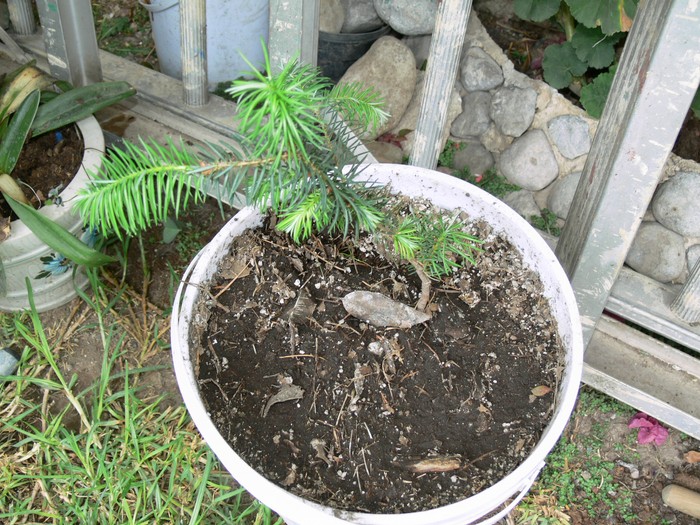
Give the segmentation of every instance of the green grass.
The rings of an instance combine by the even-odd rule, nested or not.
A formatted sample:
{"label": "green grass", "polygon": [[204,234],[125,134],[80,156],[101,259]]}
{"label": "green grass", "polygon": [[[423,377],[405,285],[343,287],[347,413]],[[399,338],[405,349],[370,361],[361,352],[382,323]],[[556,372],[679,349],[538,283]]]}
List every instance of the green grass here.
{"label": "green grass", "polygon": [[544,207],[539,216],[535,215],[531,216],[529,222],[535,227],[554,236],[558,237],[561,233],[561,230],[557,223],[557,216],[550,210]]}
{"label": "green grass", "polygon": [[[114,314],[123,298],[119,293],[109,298],[93,277],[94,297],[83,297],[90,305],[89,322],[79,329],[97,330],[104,350],[100,378],[86,390],[78,391],[74,377],[65,377],[57,361],[61,349],[45,331],[38,314],[4,316],[1,327],[3,338],[11,337],[14,346],[24,349],[18,371],[0,384],[0,521],[8,525],[17,523],[92,524],[252,524],[259,525],[281,523],[267,508],[253,500],[222,471],[215,457],[196,431],[183,406],[164,408],[159,399],[143,399],[139,378],[154,367],[133,367],[125,356],[129,346],[127,332]],[[67,401],[64,409],[53,411],[48,407],[61,401]],[[67,423],[70,416],[79,422],[76,429]]]}
{"label": "green grass", "polygon": [[579,393],[577,404],[577,411],[580,415],[587,416],[597,411],[606,414],[614,413],[623,417],[627,417],[631,418],[637,411],[633,408],[602,393],[590,388],[582,387]]}
{"label": "green grass", "polygon": [[[576,434],[563,436],[547,458],[547,463],[530,493],[518,508],[517,525],[559,525],[571,523],[563,511],[569,508],[577,508],[587,513],[589,517],[602,523],[610,519],[622,520],[621,523],[639,523],[634,509],[631,490],[614,480],[613,472],[618,465],[613,461],[605,460],[599,453],[610,422],[593,421],[590,430],[584,436]],[[584,387],[580,389],[576,411],[577,417],[592,417],[596,414],[608,414],[624,420],[631,418],[636,412],[633,408],[592,389]],[[636,439],[633,432],[627,436],[628,442],[618,444],[615,449],[624,461],[633,462],[639,459],[634,449]]]}
{"label": "green grass", "polygon": [[138,29],[144,30],[150,27],[150,21],[148,11],[135,3],[128,16],[110,16],[103,12],[101,5],[97,3],[92,3],[96,34],[99,47],[118,56],[127,57],[137,56],[146,59],[154,54],[154,46],[150,39],[141,45],[123,45],[123,35],[134,35]]}

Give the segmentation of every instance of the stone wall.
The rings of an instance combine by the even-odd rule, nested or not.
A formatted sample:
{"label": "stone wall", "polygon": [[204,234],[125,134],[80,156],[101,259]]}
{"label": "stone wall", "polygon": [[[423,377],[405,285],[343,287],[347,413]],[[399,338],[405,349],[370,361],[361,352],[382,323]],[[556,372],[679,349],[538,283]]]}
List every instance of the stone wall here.
{"label": "stone wall", "polygon": [[[457,81],[450,101],[449,126],[443,137],[443,146],[448,139],[463,144],[454,155],[455,170],[468,167],[475,175],[493,167],[510,182],[523,189],[504,196],[504,201],[526,218],[539,214],[545,208],[556,214],[562,226],[565,222],[598,122],[546,84],[518,72],[499,46],[491,38],[473,12],[469,22]],[[636,271],[662,282],[684,282],[700,253],[700,164],[671,155],[661,183],[630,250],[626,263]],[[389,125],[378,133],[391,133],[396,139],[393,143],[371,141],[379,134],[366,137],[368,147],[380,161],[399,162],[410,153],[422,86],[423,73],[419,70],[428,56],[430,36],[422,34],[424,28],[407,29],[407,21],[394,9],[377,11],[386,23],[409,32],[411,36],[384,37],[375,43],[369,53],[352,66],[340,82],[360,81],[373,86],[387,99],[392,115]],[[434,0],[426,0],[426,11],[435,17]],[[363,3],[371,10],[373,2],[369,0]]]}

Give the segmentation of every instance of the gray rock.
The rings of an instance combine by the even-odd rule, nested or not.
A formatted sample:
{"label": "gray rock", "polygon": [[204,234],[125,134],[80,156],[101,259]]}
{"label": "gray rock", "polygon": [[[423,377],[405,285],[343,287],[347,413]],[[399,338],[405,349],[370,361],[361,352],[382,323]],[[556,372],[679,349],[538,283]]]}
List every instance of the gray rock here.
{"label": "gray rock", "polygon": [[514,137],[519,137],[529,128],[533,120],[535,114],[537,97],[537,92],[532,89],[524,89],[516,87],[501,87],[494,94],[491,100],[490,112],[490,116],[497,128],[502,134]]}
{"label": "gray rock", "polygon": [[375,326],[382,327],[390,327],[409,328],[417,324],[426,322],[432,319],[430,315],[389,298],[379,293],[363,291],[354,291],[342,298],[343,307],[351,315],[361,320],[366,321]]}
{"label": "gray rock", "polygon": [[[401,143],[401,147],[405,155],[410,155],[414,148],[416,137],[415,130],[417,126],[420,110],[425,82],[425,73],[418,71],[416,86],[411,100],[403,115],[391,132],[404,137]],[[451,124],[461,112],[461,98],[457,90],[453,87],[447,109],[445,125],[439,138],[439,143],[438,147],[439,151],[443,150],[449,137],[449,132]]]}
{"label": "gray rock", "polygon": [[505,195],[502,200],[520,215],[527,220],[530,221],[531,217],[535,216],[539,217],[541,212],[540,209],[536,203],[533,192],[526,190],[518,190]]}
{"label": "gray rock", "polygon": [[341,31],[347,33],[356,33],[369,32],[379,28],[384,24],[374,8],[374,0],[340,0],[345,12],[345,19]]}
{"label": "gray rock", "polygon": [[400,164],[403,160],[403,150],[397,145],[385,142],[370,141],[364,143],[365,146],[380,163],[385,163]]}
{"label": "gray rock", "polygon": [[10,21],[9,10],[7,2],[0,2],[0,26],[4,29],[10,29],[11,23]]}
{"label": "gray rock", "polygon": [[506,177],[508,181],[521,187],[533,191],[538,191],[546,187],[557,178],[559,169],[553,152],[545,134],[542,130],[537,129],[529,131],[517,139],[502,153],[498,162],[498,171]]}
{"label": "gray rock", "polygon": [[319,30],[329,33],[339,33],[343,25],[345,17],[345,12],[341,0],[320,0],[319,19]]}
{"label": "gray rock", "polygon": [[548,131],[554,143],[562,155],[569,159],[573,159],[587,153],[590,149],[591,145],[591,139],[587,122],[581,117],[570,115],[563,115],[551,119],[548,123]]}
{"label": "gray rock", "polygon": [[377,40],[372,46],[369,51],[349,68],[337,84],[343,84],[356,82],[364,86],[374,88],[384,100],[384,110],[388,112],[390,117],[382,127],[374,132],[363,136],[365,140],[370,140],[395,127],[410,103],[415,88],[417,71],[413,54],[408,47],[395,37],[386,36]]}
{"label": "gray rock", "polygon": [[0,348],[0,376],[6,375],[10,375],[14,374],[17,369],[19,360],[16,354],[8,348]]}
{"label": "gray rock", "polygon": [[489,128],[491,121],[489,114],[491,103],[491,96],[488,92],[482,91],[467,92],[462,99],[462,112],[453,122],[451,128],[451,134],[460,138],[478,137],[485,132]]}
{"label": "gray rock", "polygon": [[685,253],[683,237],[656,222],[644,222],[640,227],[627,255],[626,263],[635,270],[640,273],[663,283],[669,282],[679,277],[685,269]]}
{"label": "gray rock", "polygon": [[575,192],[581,176],[581,172],[575,172],[558,179],[552,184],[552,188],[547,199],[547,208],[561,219],[566,219],[574,197]]}
{"label": "gray rock", "polygon": [[459,144],[460,147],[455,151],[453,158],[453,166],[455,170],[461,170],[468,168],[472,174],[482,174],[494,166],[494,159],[492,154],[478,141],[464,141]]}
{"label": "gray rock", "polygon": [[700,196],[700,173],[690,172],[679,172],[667,181],[660,185],[652,202],[652,208],[655,218],[666,227],[681,235],[692,237],[700,237]]}
{"label": "gray rock", "polygon": [[695,265],[700,259],[700,244],[694,244],[687,249],[686,256],[687,266],[690,272],[692,271]]}
{"label": "gray rock", "polygon": [[473,45],[465,51],[460,66],[460,79],[464,87],[468,91],[487,91],[501,85],[504,80],[503,72],[500,66],[482,49]]}
{"label": "gray rock", "polygon": [[424,70],[429,56],[430,44],[432,39],[432,35],[421,35],[419,36],[405,36],[402,40],[412,51],[414,55],[418,69]]}
{"label": "gray rock", "polygon": [[434,0],[374,0],[374,7],[380,18],[400,34],[411,36],[429,34],[433,32],[437,11],[437,2]]}

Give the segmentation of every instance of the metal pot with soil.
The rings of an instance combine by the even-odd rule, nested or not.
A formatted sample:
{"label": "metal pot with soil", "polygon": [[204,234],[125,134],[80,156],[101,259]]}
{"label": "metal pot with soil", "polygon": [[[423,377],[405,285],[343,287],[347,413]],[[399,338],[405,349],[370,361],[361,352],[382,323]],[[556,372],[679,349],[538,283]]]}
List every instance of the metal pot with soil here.
{"label": "metal pot with soil", "polygon": [[[27,289],[26,278],[31,281],[35,306],[40,313],[64,304],[77,296],[77,289],[87,286],[87,277],[83,271],[79,270],[74,274],[68,261],[45,244],[20,220],[15,220],[10,223],[10,235],[0,243],[0,255],[2,275],[0,275],[0,311],[18,311],[30,307]],[[101,127],[95,118],[91,116],[76,123],[79,133],[75,140],[82,141],[82,154],[77,171],[70,181],[54,196],[52,204],[41,207],[40,213],[80,238],[83,233],[83,222],[77,212],[71,208],[71,203],[80,189],[85,187],[88,182],[88,173],[99,169],[104,154],[105,144]]]}
{"label": "metal pot with soil", "polygon": [[239,483],[291,524],[438,524],[495,523],[507,513],[528,490],[565,427],[576,398],[581,375],[583,351],[576,303],[567,278],[547,244],[522,218],[498,200],[464,181],[415,167],[385,164],[367,166],[362,175],[422,204],[448,210],[485,239],[477,264],[434,284],[426,315],[411,327],[390,320],[385,327],[347,312],[347,282],[356,275],[364,292],[380,292],[404,302],[417,297],[420,283],[413,271],[382,273],[389,263],[362,239],[353,247],[318,238],[297,248],[284,247],[282,239],[265,231],[266,217],[250,207],[240,211],[192,263],[178,289],[171,328],[172,353],[178,384],[194,422],[223,465]]}

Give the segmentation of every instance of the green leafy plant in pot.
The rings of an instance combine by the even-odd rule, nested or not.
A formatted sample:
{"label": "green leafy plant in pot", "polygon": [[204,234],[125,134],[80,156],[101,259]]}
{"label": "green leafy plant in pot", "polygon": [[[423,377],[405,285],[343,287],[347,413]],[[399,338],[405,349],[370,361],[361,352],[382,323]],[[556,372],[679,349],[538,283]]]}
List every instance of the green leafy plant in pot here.
{"label": "green leafy plant in pot", "polygon": [[[0,85],[0,193],[19,220],[4,218],[3,239],[0,243],[0,292],[0,309],[13,310],[28,306],[24,293],[24,279],[40,276],[55,280],[53,276],[67,271],[73,264],[97,266],[113,260],[75,237],[77,214],[70,212],[70,198],[86,177],[84,170],[79,171],[63,193],[57,193],[52,204],[37,210],[30,203],[31,190],[16,177],[15,166],[25,145],[32,138],[76,124],[83,137],[86,158],[99,162],[104,149],[104,143],[99,126],[92,115],[96,111],[133,95],[135,90],[125,82],[105,82],[74,88],[63,82],[56,81],[35,67],[33,63],[28,63],[7,74]],[[49,284],[46,291],[49,296],[45,305],[40,291],[37,300],[40,309],[47,309],[67,300],[71,294],[64,289],[50,291],[53,285]],[[49,248],[55,252],[52,257]],[[36,262],[43,258],[43,264]]]}
{"label": "green leafy plant in pot", "polygon": [[[365,165],[353,152],[358,143],[351,129],[362,130],[377,124],[384,117],[377,95],[356,85],[334,86],[319,76],[317,69],[291,62],[278,72],[252,73],[252,80],[236,81],[228,91],[238,99],[240,137],[235,145],[210,145],[196,151],[171,143],[164,146],[145,140],[108,159],[76,203],[87,224],[121,236],[132,235],[202,200],[206,189],[228,202],[237,189],[244,192],[250,205],[239,212],[202,251],[183,278],[174,306],[171,339],[178,383],[194,421],[223,464],[242,485],[291,523],[426,523],[463,524],[486,515],[510,498],[524,495],[563,430],[574,403],[581,373],[582,343],[573,293],[551,250],[523,219],[491,196],[465,182],[432,171],[397,165]],[[370,291],[362,297],[386,310],[403,310],[412,320],[391,320],[389,330],[409,325],[419,330],[440,318],[431,299],[440,276],[453,276],[478,261],[486,247],[464,223],[463,211],[477,220],[482,217],[523,252],[542,279],[546,300],[560,316],[559,333],[567,354],[560,387],[555,389],[556,412],[530,456],[500,482],[465,500],[424,511],[397,515],[366,512],[350,509],[317,504],[286,489],[299,481],[291,471],[287,478],[270,481],[240,457],[213,420],[214,410],[203,403],[199,363],[210,350],[200,346],[200,334],[193,326],[197,318],[208,318],[207,309],[221,301],[208,287],[223,261],[237,256],[229,251],[234,240],[261,227],[267,218],[271,226],[269,245],[289,239],[303,246],[300,253],[310,253],[317,242],[337,240],[354,255],[342,265],[365,266],[356,247],[369,240],[388,266],[408,268],[417,304],[403,304]],[[414,483],[420,478],[437,478],[455,484],[466,482],[470,460],[458,454],[447,456],[437,453],[396,467]],[[319,463],[334,475],[358,449],[333,449],[330,440],[296,444],[289,439],[301,462]],[[275,426],[263,418],[279,410],[276,404],[301,399],[304,393],[295,380],[278,385],[280,396],[270,395],[254,415],[257,427]],[[347,344],[356,353],[366,352],[369,345],[352,345],[365,333],[374,333],[374,318],[353,312],[344,302],[352,292],[339,301],[357,321]],[[325,347],[312,354],[283,356],[297,360],[298,367],[333,360],[333,353],[346,351]],[[298,290],[285,299],[285,306],[296,307],[314,292]],[[395,194],[398,190],[408,198],[427,199],[437,206],[416,209]],[[319,250],[318,273],[337,265]],[[291,316],[281,322],[294,334],[304,331]],[[264,263],[254,262],[259,272],[243,265],[239,271],[262,277]],[[384,360],[375,375],[369,366],[366,376],[392,375]],[[348,381],[352,385],[365,376],[360,366]],[[333,413],[327,428],[335,428],[342,415]],[[256,258],[254,249],[239,254],[243,261]],[[328,325],[316,326],[310,330],[325,334]],[[411,438],[398,438],[395,446],[404,446]],[[298,256],[297,266],[305,266],[306,256]],[[268,441],[284,443],[286,434]],[[532,396],[547,395],[543,387]],[[242,314],[230,312],[230,322]]]}

